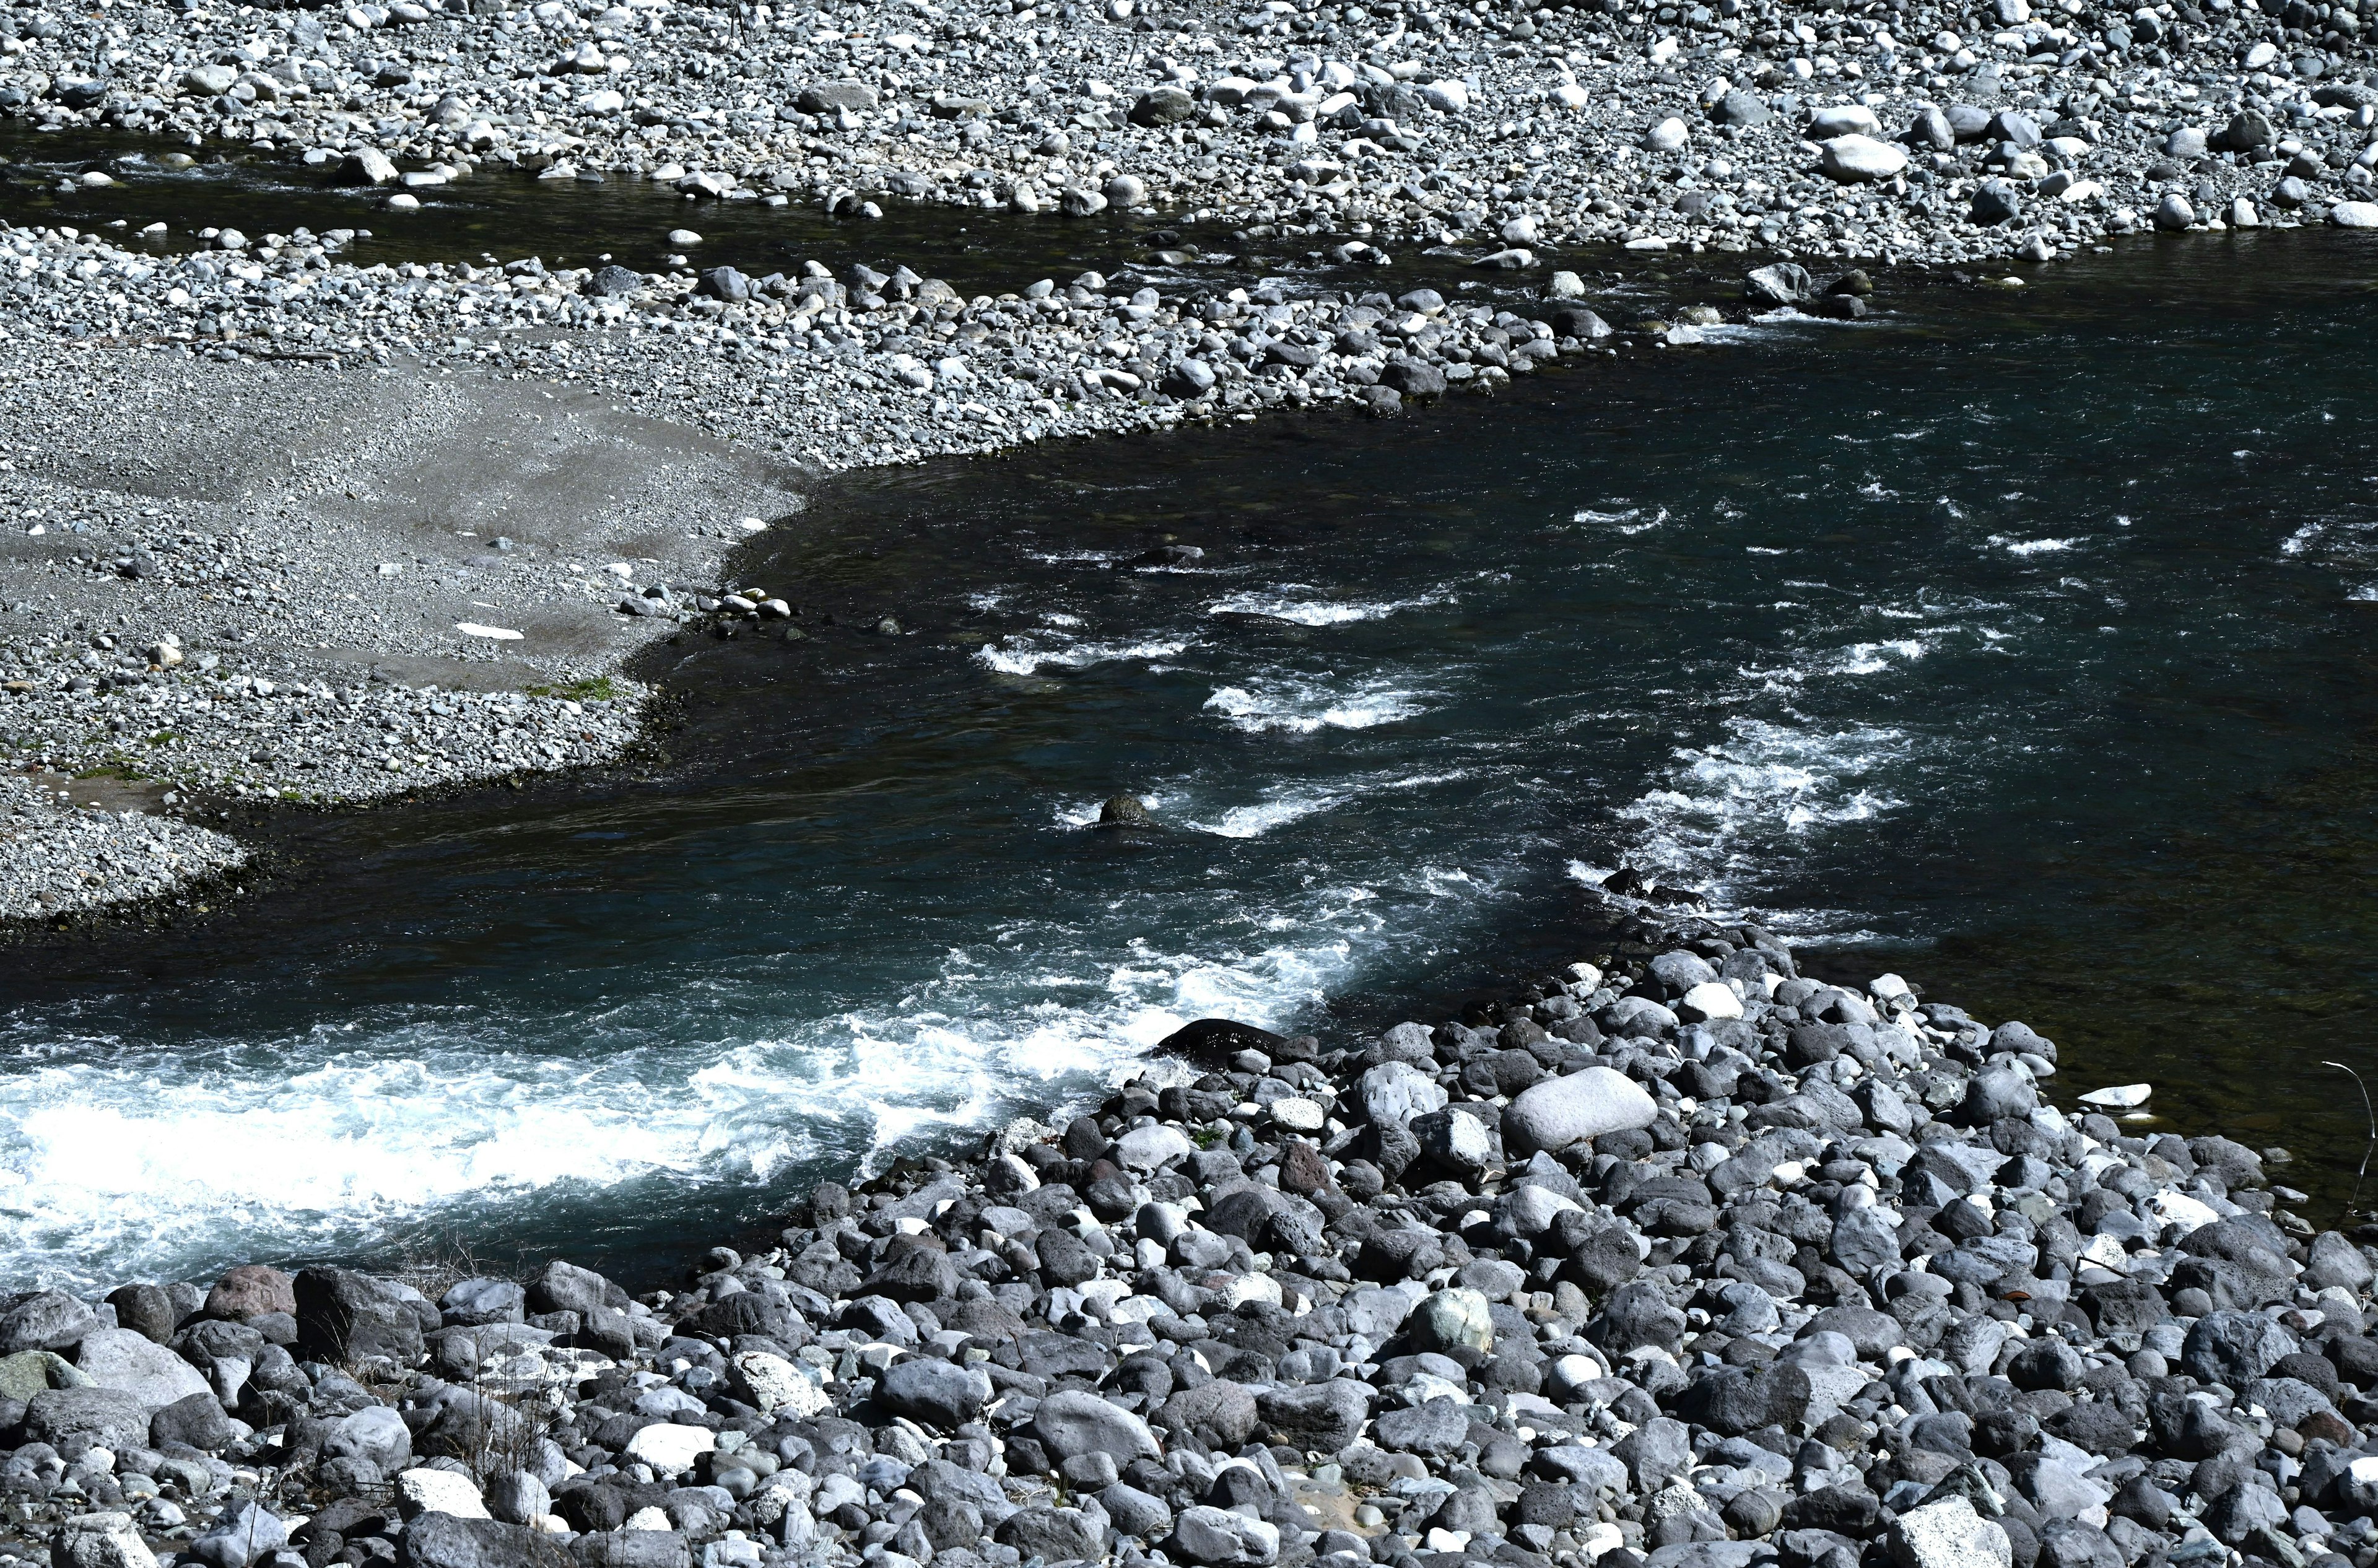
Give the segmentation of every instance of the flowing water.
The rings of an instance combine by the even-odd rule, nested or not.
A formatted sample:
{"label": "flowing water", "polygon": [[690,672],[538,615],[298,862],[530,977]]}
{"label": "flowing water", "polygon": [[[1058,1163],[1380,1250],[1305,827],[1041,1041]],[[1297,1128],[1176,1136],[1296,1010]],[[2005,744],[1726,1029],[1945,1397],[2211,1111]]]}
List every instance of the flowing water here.
{"label": "flowing water", "polygon": [[[1731,327],[1718,348],[1591,365],[1385,424],[1323,414],[851,477],[734,569],[800,606],[806,641],[683,638],[651,664],[676,694],[666,761],[631,776],[282,825],[268,837],[291,871],[267,897],[186,929],[0,957],[14,1002],[0,1011],[0,1275],[90,1281],[451,1242],[496,1256],[565,1251],[648,1276],[823,1176],[1062,1102],[1192,1017],[1364,1030],[1575,953],[1580,881],[1629,863],[1757,913],[1844,976],[1892,969],[1987,1016],[2023,1016],[2063,1044],[2067,1090],[2147,1077],[2175,1125],[2287,1143],[2331,1212],[2348,1195],[2364,1131],[2349,1081],[2319,1062],[2372,1063],[2372,719],[2378,719],[2378,468],[2366,382],[2371,242],[2312,233],[2143,245],[2011,290],[1912,289],[1878,322]],[[1149,800],[1164,831],[1123,836],[1092,828],[1100,797],[1126,788]],[[1207,552],[1189,566],[1144,558],[1168,541]]]}

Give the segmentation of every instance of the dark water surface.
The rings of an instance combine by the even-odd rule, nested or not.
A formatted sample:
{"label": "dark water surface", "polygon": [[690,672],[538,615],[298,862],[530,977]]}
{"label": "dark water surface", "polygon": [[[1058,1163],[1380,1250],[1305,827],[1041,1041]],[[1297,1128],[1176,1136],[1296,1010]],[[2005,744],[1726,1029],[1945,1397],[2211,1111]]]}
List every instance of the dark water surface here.
{"label": "dark water surface", "polygon": [[[1579,880],[1631,862],[1759,912],[1848,977],[1892,970],[1987,1017],[2023,1016],[2064,1047],[2063,1093],[2144,1077],[2175,1124],[2293,1145],[2295,1183],[2342,1200],[2364,1134],[2360,1101],[2323,1058],[2372,1064],[2378,506],[2366,361],[2372,243],[2309,233],[2142,245],[2004,291],[1926,290],[1858,328],[1790,320],[1723,330],[1721,346],[1587,367],[1384,425],[1323,415],[855,477],[738,569],[802,607],[806,642],[683,640],[654,664],[678,697],[666,763],[639,777],[291,825],[274,842],[302,875],[199,929],[0,957],[14,1006],[0,1015],[0,1274],[98,1279],[456,1239],[484,1254],[564,1250],[655,1269],[895,1142],[971,1130],[1077,1092],[1189,1017],[1364,1029],[1574,953]],[[1133,841],[1087,829],[1101,796],[1146,794],[1169,831]],[[1209,552],[1188,570],[1138,561],[1168,539]]]}

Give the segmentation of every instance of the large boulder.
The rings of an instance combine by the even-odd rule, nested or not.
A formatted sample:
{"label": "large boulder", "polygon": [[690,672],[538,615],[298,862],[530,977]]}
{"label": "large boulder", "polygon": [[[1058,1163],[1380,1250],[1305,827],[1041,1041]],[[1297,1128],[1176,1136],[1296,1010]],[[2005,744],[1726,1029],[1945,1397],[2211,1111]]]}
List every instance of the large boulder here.
{"label": "large boulder", "polygon": [[102,1324],[98,1315],[88,1305],[58,1290],[42,1290],[18,1295],[0,1310],[0,1357],[30,1350],[64,1350],[78,1343],[86,1335]]}
{"label": "large boulder", "polygon": [[1277,1526],[1233,1512],[1201,1504],[1183,1512],[1170,1542],[1170,1556],[1210,1568],[1260,1568],[1278,1560],[1280,1536]]}
{"label": "large boulder", "polygon": [[303,1269],[294,1281],[299,1346],[308,1358],[343,1366],[378,1356],[409,1367],[418,1362],[425,1351],[420,1316],[392,1285],[352,1271],[324,1265]]}
{"label": "large boulder", "polygon": [[156,1560],[133,1520],[125,1513],[104,1512],[69,1516],[51,1534],[51,1562],[54,1568],[156,1568]]}
{"label": "large boulder", "polygon": [[557,1259],[547,1264],[527,1289],[527,1310],[538,1313],[574,1311],[583,1317],[599,1308],[624,1312],[631,1300],[625,1289],[595,1272]]}
{"label": "large boulder", "polygon": [[[401,1541],[401,1562],[408,1568],[510,1568],[548,1560],[539,1552],[540,1538],[530,1528],[488,1518],[472,1518],[434,1512],[422,1514],[405,1526]],[[688,1562],[682,1539],[663,1532],[638,1532],[664,1537],[676,1546],[678,1562]],[[551,1560],[561,1561],[557,1552]]]}
{"label": "large boulder", "polygon": [[1507,1150],[1514,1157],[1542,1150],[1556,1153],[1607,1133],[1650,1127],[1659,1115],[1656,1102],[1639,1083],[1610,1068],[1597,1066],[1541,1082],[1516,1095],[1503,1112],[1503,1136]]}
{"label": "large boulder", "polygon": [[2208,1313],[2191,1327],[2182,1347],[2181,1360],[2185,1371],[2204,1382],[2221,1382],[2234,1391],[2268,1373],[2275,1362],[2300,1348],[2295,1335],[2274,1321],[2256,1313],[2229,1311]]}
{"label": "large boulder", "polygon": [[1040,1401],[1032,1418],[1032,1433],[1052,1457],[1062,1460],[1094,1452],[1107,1454],[1120,1469],[1139,1458],[1159,1459],[1163,1452],[1144,1418],[1084,1390],[1062,1390]]}
{"label": "large boulder", "polygon": [[1836,137],[1824,142],[1820,163],[1825,174],[1839,183],[1868,183],[1891,179],[1905,170],[1908,161],[1906,153],[1899,148],[1867,136],[1851,134]]}
{"label": "large boulder", "polygon": [[87,1386],[46,1390],[32,1395],[21,1423],[28,1441],[48,1442],[71,1458],[95,1444],[116,1451],[145,1444],[149,1434],[150,1411],[135,1394],[119,1389]]}
{"label": "large boulder", "polygon": [[211,1392],[195,1393],[154,1411],[150,1418],[148,1446],[162,1450],[177,1443],[212,1454],[231,1446],[241,1431]]}
{"label": "large boulder", "polygon": [[942,1428],[952,1428],[975,1418],[992,1394],[989,1377],[979,1369],[929,1357],[908,1356],[895,1362],[879,1382],[877,1398],[889,1411]]}
{"label": "large boulder", "polygon": [[1336,1378],[1308,1386],[1268,1390],[1256,1397],[1257,1413],[1264,1428],[1291,1447],[1309,1453],[1334,1454],[1352,1444],[1360,1437],[1370,1408],[1370,1391],[1366,1385],[1350,1379]]}
{"label": "large boulder", "polygon": [[75,1365],[97,1386],[125,1390],[139,1398],[146,1408],[154,1411],[194,1394],[211,1394],[207,1379],[183,1357],[129,1328],[97,1329],[83,1337]]}
{"label": "large boulder", "polygon": [[2004,1529],[1992,1521],[1982,1518],[1964,1497],[1952,1497],[1917,1506],[1899,1515],[1889,1529],[1888,1547],[1898,1568],[2012,1568],[2012,1545]]}
{"label": "large boulder", "polygon": [[1202,1385],[1172,1394],[1158,1412],[1157,1420],[1175,1434],[1193,1434],[1210,1448],[1234,1451],[1252,1438],[1260,1421],[1259,1409],[1255,1394],[1243,1384],[1229,1379],[1218,1378]]}
{"label": "large boulder", "polygon": [[264,1264],[245,1264],[229,1269],[210,1288],[201,1311],[208,1318],[242,1322],[270,1313],[295,1314],[296,1305],[294,1281],[290,1275]]}

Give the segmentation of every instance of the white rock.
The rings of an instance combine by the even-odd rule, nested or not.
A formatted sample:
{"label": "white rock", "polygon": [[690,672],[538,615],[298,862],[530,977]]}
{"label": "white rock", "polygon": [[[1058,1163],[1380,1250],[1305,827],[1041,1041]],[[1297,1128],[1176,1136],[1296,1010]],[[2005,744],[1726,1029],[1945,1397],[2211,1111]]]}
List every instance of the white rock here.
{"label": "white rock", "polygon": [[1722,980],[1699,983],[1689,988],[1681,999],[1677,1011],[1680,1020],[1689,1023],[1742,1018],[1744,1011],[1741,1000]]}
{"label": "white rock", "polygon": [[2148,1216],[2161,1227],[2179,1226],[2184,1235],[2215,1222],[2220,1217],[2210,1206],[2174,1189],[2165,1189],[2150,1196],[2144,1204]]}
{"label": "white rock", "polygon": [[1445,114],[1455,114],[1465,113],[1471,105],[1467,85],[1459,79],[1447,78],[1421,86],[1418,91],[1423,102]]}
{"label": "white rock", "polygon": [[2083,1095],[2079,1097],[2082,1104],[2104,1110],[2129,1110],[2145,1103],[2152,1094],[2152,1086],[2144,1082],[2097,1089]]}
{"label": "white rock", "polygon": [[2341,201],[2330,208],[2329,221],[2336,226],[2357,228],[2378,228],[2378,203],[2364,201]]}
{"label": "white rock", "polygon": [[133,1393],[151,1412],[193,1394],[210,1393],[209,1381],[184,1358],[132,1330],[113,1328],[95,1330],[84,1337],[78,1350],[75,1365],[97,1385]]}
{"label": "white rock", "polygon": [[1276,1561],[1279,1550],[1279,1528],[1271,1524],[1208,1505],[1199,1505],[1185,1510],[1176,1523],[1172,1543],[1174,1552],[1210,1568],[1252,1568]]}
{"label": "white rock", "polygon": [[1808,139],[1820,142],[1849,135],[1876,138],[1880,136],[1882,128],[1879,118],[1869,110],[1857,103],[1822,107],[1812,115],[1808,135]]}
{"label": "white rock", "polygon": [[1910,1510],[1891,1526],[1888,1547],[1900,1568],[2010,1568],[2012,1562],[2011,1543],[2005,1531],[1995,1522],[1981,1518],[1964,1498],[1952,1498]]}
{"label": "white rock", "polygon": [[663,1423],[643,1427],[631,1437],[622,1454],[629,1459],[645,1464],[657,1474],[674,1477],[691,1469],[702,1454],[713,1452],[716,1443],[716,1434],[704,1428]]}
{"label": "white rock", "polygon": [[1503,1131],[1507,1146],[1518,1154],[1543,1149],[1556,1152],[1611,1131],[1648,1127],[1657,1117],[1657,1105],[1639,1084],[1608,1067],[1593,1066],[1566,1076],[1544,1080],[1521,1092],[1504,1111]]}
{"label": "white rock", "polygon": [[764,1414],[775,1415],[785,1411],[805,1418],[824,1410],[831,1402],[819,1384],[785,1359],[764,1351],[754,1350],[736,1355],[730,1362],[739,1385],[750,1394],[751,1404]]}
{"label": "white rock", "polygon": [[1574,81],[1559,83],[1552,91],[1552,101],[1564,108],[1573,112],[1584,110],[1591,102],[1591,95],[1588,90]]}
{"label": "white rock", "polygon": [[1323,1107],[1316,1101],[1300,1096],[1288,1096],[1270,1103],[1269,1113],[1274,1122],[1286,1131],[1316,1134],[1325,1127],[1327,1119]]}
{"label": "white rock", "polygon": [[1670,116],[1658,123],[1646,135],[1643,145],[1649,150],[1663,153],[1673,153],[1683,150],[1689,142],[1689,130],[1680,117]]}
{"label": "white rock", "polygon": [[1195,1145],[1178,1128],[1159,1124],[1130,1130],[1116,1141],[1118,1162],[1127,1169],[1153,1171],[1168,1160],[1195,1153]]}
{"label": "white rock", "polygon": [[70,1516],[52,1534],[50,1562],[57,1568],[156,1568],[156,1561],[132,1519],[123,1513],[104,1512]]}
{"label": "white rock", "polygon": [[1905,169],[1909,159],[1901,149],[1862,135],[1844,135],[1824,142],[1820,164],[1827,176],[1843,183],[1872,182],[1892,178]]}
{"label": "white rock", "polygon": [[[490,1517],[477,1487],[466,1477],[446,1470],[417,1468],[402,1472],[396,1478],[395,1487],[400,1512],[407,1521],[425,1513],[438,1513],[464,1518],[486,1519]],[[715,1442],[715,1437],[704,1429],[666,1429],[698,1432]]]}

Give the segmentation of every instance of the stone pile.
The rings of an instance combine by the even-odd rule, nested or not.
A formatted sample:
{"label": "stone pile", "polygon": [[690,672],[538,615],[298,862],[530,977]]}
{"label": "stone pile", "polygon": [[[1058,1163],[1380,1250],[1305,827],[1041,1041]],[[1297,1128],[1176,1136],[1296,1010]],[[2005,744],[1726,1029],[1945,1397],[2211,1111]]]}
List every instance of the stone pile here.
{"label": "stone pile", "polygon": [[864,217],[898,199],[1079,217],[1133,208],[1222,221],[1257,247],[1310,236],[1453,243],[1505,267],[1584,245],[1784,247],[1805,255],[1963,260],[2060,254],[2132,228],[2371,221],[2369,18],[2363,2],[2012,0],[1536,4],[1531,0],[1274,0],[1244,9],[1126,0],[1020,7],[1012,0],[794,6],[601,0],[462,0],[264,13],[194,1],[186,6],[24,6],[0,14],[0,109],[41,123],[285,150],[390,196],[393,221],[482,169],[527,169],[554,179],[653,179],[701,198],[793,201]]}
{"label": "stone pile", "polygon": [[126,1284],[95,1302],[45,1290],[0,1307],[0,1490],[22,1553],[62,1564],[591,1563],[998,1568],[1080,1562],[1241,1568],[2092,1568],[2378,1564],[2378,1355],[2363,1248],[2290,1212],[2302,1195],[2265,1183],[2273,1151],[2056,1106],[2058,1047],[2019,1022],[1988,1025],[1885,975],[1860,990],[1815,983],[1757,926],[1624,909],[1615,897],[1610,950],[1455,1020],[1326,1042],[1207,1020],[1063,1131],[1021,1125],[969,1158],[909,1160],[856,1191],[822,1185],[760,1249],[713,1248],[676,1287],[637,1296],[580,1266],[414,1287],[332,1267],[237,1267],[209,1287]]}

